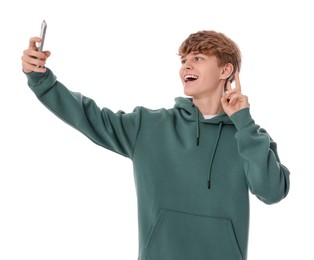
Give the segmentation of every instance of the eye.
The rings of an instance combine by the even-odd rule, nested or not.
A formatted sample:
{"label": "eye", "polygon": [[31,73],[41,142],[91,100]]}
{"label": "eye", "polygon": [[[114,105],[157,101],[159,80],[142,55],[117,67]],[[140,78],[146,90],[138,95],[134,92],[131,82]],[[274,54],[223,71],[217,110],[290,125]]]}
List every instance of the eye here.
{"label": "eye", "polygon": [[185,64],[186,60],[187,59],[181,59],[181,64]]}
{"label": "eye", "polygon": [[201,61],[202,59],[203,58],[199,56],[195,56],[194,60],[197,61]]}

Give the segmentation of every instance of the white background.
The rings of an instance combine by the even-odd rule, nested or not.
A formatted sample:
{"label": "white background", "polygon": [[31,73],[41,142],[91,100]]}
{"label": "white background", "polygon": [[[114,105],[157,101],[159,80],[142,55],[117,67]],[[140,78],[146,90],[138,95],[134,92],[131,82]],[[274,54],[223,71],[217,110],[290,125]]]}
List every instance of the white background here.
{"label": "white background", "polygon": [[275,205],[267,206],[252,196],[249,250],[249,259],[256,260],[301,259],[314,259],[313,240],[314,225],[313,200],[313,132],[312,128],[313,78],[313,11],[310,0],[286,1],[232,1],[187,0],[173,1],[168,0],[150,1],[146,0],[95,1],[35,1],[12,0],[0,2],[1,99],[0,106],[1,119],[0,205],[0,260],[43,259],[74,260],[87,259],[136,259],[138,250],[136,197],[130,160],[105,150],[91,142],[87,138],[58,119],[39,103],[27,86],[26,78],[21,71],[21,56],[31,36],[39,36],[41,20],[45,19],[48,24],[47,36],[44,49],[48,49],[53,53],[47,64],[65,85],[94,99],[100,107],[106,106],[115,111],[122,110],[129,112],[138,105],[156,108],[173,106],[175,97],[183,95],[178,74],[180,63],[177,53],[179,45],[191,33],[205,29],[220,30],[239,44],[243,57],[243,64],[240,76],[243,92],[249,96],[253,116],[256,122],[268,131],[277,143],[281,162],[291,170],[291,189],[287,198]]}

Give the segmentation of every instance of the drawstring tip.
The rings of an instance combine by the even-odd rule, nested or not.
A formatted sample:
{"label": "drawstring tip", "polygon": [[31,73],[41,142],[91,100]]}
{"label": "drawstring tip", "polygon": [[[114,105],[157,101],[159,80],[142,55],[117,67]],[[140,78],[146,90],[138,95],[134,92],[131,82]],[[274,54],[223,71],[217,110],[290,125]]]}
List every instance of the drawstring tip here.
{"label": "drawstring tip", "polygon": [[196,145],[199,146],[199,144],[200,138],[198,136],[196,139]]}
{"label": "drawstring tip", "polygon": [[211,185],[210,180],[208,180],[208,189],[210,189]]}

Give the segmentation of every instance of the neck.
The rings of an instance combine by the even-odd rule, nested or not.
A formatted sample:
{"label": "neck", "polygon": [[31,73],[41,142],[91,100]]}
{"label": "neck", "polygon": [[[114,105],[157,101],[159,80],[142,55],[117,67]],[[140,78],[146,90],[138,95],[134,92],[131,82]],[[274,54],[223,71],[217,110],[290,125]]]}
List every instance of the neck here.
{"label": "neck", "polygon": [[193,102],[198,108],[203,115],[216,115],[222,112],[223,110],[220,100],[221,99],[213,98],[215,97],[211,97],[207,98],[203,98],[201,99],[193,98]]}

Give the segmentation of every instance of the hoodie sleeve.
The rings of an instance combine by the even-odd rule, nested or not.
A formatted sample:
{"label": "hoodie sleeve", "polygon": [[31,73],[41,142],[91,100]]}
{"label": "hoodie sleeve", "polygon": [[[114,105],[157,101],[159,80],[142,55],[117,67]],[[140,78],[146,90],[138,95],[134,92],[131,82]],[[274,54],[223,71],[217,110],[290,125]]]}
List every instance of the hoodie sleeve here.
{"label": "hoodie sleeve", "polygon": [[70,91],[61,83],[57,80],[55,75],[47,68],[46,73],[36,73],[34,72],[26,74],[28,81],[28,85],[38,98],[48,109],[65,122],[81,132],[95,143],[105,148],[127,157],[131,158],[133,152],[140,123],[141,109],[137,108],[131,113],[124,113],[123,111],[113,112],[107,108],[100,109],[93,100],[78,93]]}
{"label": "hoodie sleeve", "polygon": [[285,198],[289,191],[290,182],[289,178],[290,172],[285,166],[281,164],[277,151],[277,145],[271,138],[266,131],[258,126],[251,117],[249,108],[246,108],[234,113],[230,118],[234,123],[237,129],[235,137],[237,141],[239,153],[244,158],[244,167],[248,184],[250,191],[254,194],[261,200],[267,204],[276,203]]}

